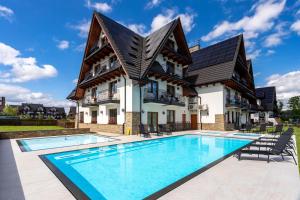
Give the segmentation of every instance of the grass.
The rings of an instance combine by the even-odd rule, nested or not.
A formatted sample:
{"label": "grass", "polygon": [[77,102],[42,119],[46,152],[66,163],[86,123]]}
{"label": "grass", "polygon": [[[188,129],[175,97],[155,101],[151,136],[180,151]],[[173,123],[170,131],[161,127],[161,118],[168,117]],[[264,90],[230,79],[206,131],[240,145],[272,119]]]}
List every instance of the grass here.
{"label": "grass", "polygon": [[0,126],[0,132],[6,132],[23,131],[28,131],[45,130],[60,130],[65,128],[58,126]]}
{"label": "grass", "polygon": [[294,133],[295,135],[297,148],[298,162],[299,174],[300,172],[300,164],[299,166],[300,158],[300,128],[296,127],[294,127]]}

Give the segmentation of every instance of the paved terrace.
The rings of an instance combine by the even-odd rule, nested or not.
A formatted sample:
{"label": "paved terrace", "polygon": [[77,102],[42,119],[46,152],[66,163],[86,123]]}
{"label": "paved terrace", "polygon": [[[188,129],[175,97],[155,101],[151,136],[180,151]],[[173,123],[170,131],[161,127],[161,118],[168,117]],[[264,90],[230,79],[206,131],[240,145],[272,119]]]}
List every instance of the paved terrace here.
{"label": "paved terrace", "polygon": [[[229,158],[190,180],[172,191],[161,197],[161,199],[168,200],[181,199],[179,200],[205,199],[216,200],[214,199],[231,200],[235,199],[244,200],[264,200],[268,199],[277,200],[293,200],[300,199],[300,184],[298,170],[292,159],[287,157],[284,162],[280,157],[272,157],[270,164],[263,159],[257,160],[255,156],[245,160],[239,161],[234,156]],[[38,200],[43,199],[70,200],[75,198],[72,195],[56,177],[37,155],[51,153],[69,150],[73,150],[91,147],[104,146],[110,144],[141,140],[146,139],[138,136],[123,136],[111,134],[105,134],[117,137],[119,141],[69,147],[29,152],[21,152],[19,147],[14,139],[10,140],[0,140],[0,199],[11,200],[9,199],[23,200],[21,199]],[[188,131],[196,134],[200,131]],[[172,134],[177,135],[184,134],[184,132]]]}

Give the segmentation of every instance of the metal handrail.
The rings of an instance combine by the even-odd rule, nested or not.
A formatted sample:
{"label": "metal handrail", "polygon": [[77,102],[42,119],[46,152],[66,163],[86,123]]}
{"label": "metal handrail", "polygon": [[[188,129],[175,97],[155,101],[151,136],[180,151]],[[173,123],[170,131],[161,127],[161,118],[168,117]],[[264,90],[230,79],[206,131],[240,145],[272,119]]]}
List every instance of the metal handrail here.
{"label": "metal handrail", "polygon": [[158,90],[158,91],[154,93],[148,92],[148,89],[146,88],[144,88],[144,96],[143,96],[145,100],[151,100],[163,102],[168,103],[185,103],[184,98],[182,95],[179,95],[175,93],[174,95],[170,94],[165,90]]}

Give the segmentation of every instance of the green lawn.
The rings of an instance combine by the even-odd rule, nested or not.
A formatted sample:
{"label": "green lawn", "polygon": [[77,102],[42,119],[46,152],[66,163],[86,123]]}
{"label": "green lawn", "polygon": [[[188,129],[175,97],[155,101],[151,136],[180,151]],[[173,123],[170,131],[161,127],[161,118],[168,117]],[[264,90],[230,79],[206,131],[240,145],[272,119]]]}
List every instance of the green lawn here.
{"label": "green lawn", "polygon": [[57,126],[0,126],[0,132],[5,132],[22,131],[27,131],[44,130],[57,130],[64,129],[63,127]]}
{"label": "green lawn", "polygon": [[300,128],[294,127],[295,135],[296,139],[297,151],[298,159],[298,163],[299,173],[300,171],[300,164],[299,166],[300,158]]}

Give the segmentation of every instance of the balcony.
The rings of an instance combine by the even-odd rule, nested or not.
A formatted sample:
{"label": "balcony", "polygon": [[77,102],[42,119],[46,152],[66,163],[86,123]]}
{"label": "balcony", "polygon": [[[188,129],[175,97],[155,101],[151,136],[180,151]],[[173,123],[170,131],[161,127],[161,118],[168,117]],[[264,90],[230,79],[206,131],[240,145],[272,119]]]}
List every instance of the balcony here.
{"label": "balcony", "polygon": [[179,48],[177,51],[173,48],[167,45],[162,49],[161,53],[165,56],[175,61],[184,65],[186,65],[191,63],[190,59],[186,56],[184,56],[181,52]]}
{"label": "balcony", "polygon": [[144,102],[145,103],[155,103],[169,105],[173,105],[180,106],[184,107],[185,105],[184,97],[180,95],[175,94],[175,95],[170,94],[165,90],[159,90],[157,91],[159,92],[155,93],[148,92],[147,88],[145,88],[144,93],[144,98],[143,96]]}
{"label": "balcony", "polygon": [[103,90],[98,93],[96,97],[89,96],[85,97],[83,104],[83,107],[90,107],[107,104],[119,104],[120,102],[120,94],[119,92],[115,93],[112,93],[108,90]]}
{"label": "balcony", "polygon": [[90,49],[87,54],[86,58],[83,60],[89,65],[94,63],[98,61],[102,58],[107,55],[109,55],[109,53],[113,52],[113,51],[109,43],[106,42],[100,46],[99,47],[98,42],[96,42]]}
{"label": "balcony", "polygon": [[249,110],[250,109],[250,105],[249,104],[246,100],[242,100],[241,105],[242,110]]}
{"label": "balcony", "polygon": [[226,107],[231,108],[240,108],[241,106],[241,102],[239,98],[232,98],[234,99],[227,98],[226,101]]}

